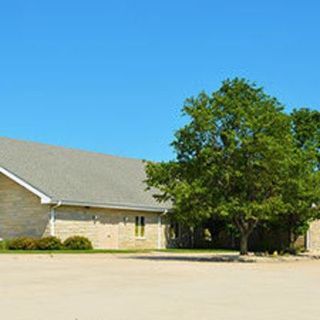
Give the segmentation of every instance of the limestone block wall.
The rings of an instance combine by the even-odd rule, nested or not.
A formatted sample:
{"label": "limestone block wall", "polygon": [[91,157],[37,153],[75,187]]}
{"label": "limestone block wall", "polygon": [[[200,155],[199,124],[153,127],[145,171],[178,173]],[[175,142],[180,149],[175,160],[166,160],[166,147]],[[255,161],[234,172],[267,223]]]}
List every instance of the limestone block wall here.
{"label": "limestone block wall", "polygon": [[320,251],[320,220],[316,220],[311,223],[307,238],[308,238],[308,249],[311,251]]}
{"label": "limestone block wall", "polygon": [[[83,207],[62,206],[56,209],[55,228],[55,235],[63,240],[72,235],[80,235],[88,237],[92,241],[94,248],[122,249],[137,248],[141,249],[158,248],[158,240],[163,249],[166,245],[166,233],[165,235],[166,225],[164,218],[159,225],[159,214],[139,211],[124,210],[104,209]],[[135,236],[135,220],[136,216],[145,216],[145,236],[141,238]]]}
{"label": "limestone block wall", "polygon": [[49,234],[49,214],[50,208],[45,205],[41,205],[39,198],[32,193],[11,180],[4,175],[0,173],[0,238],[5,239],[9,239],[15,237],[25,236],[36,237],[41,237]]}

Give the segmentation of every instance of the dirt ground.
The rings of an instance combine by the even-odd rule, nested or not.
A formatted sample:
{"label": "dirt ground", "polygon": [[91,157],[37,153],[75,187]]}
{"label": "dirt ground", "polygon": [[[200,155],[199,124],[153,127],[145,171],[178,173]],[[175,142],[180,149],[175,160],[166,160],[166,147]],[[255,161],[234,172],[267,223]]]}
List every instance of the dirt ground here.
{"label": "dirt ground", "polygon": [[299,319],[308,320],[320,318],[320,261],[271,262],[248,263],[211,261],[210,256],[200,255],[167,254],[158,253],[146,255],[93,255],[28,255],[4,254],[0,255],[0,318],[6,320],[49,320],[53,319],[66,320],[135,320],[172,319],[179,320],[226,319],[230,320],[289,319]]}

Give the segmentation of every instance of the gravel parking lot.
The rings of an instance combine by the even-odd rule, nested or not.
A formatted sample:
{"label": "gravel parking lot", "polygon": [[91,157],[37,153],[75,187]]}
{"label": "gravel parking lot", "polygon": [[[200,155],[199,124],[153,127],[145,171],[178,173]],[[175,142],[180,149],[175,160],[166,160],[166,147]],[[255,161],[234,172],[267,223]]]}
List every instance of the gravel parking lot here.
{"label": "gravel parking lot", "polygon": [[0,309],[1,319],[46,320],[56,319],[63,320],[75,320],[168,319],[189,320],[214,319],[246,319],[250,320],[269,319],[320,319],[320,261],[274,262],[245,263],[233,262],[218,262],[207,260],[205,255],[201,255],[200,262],[195,255],[168,254],[156,253],[145,255],[122,255],[102,254],[80,255],[30,255],[4,254],[0,255]]}

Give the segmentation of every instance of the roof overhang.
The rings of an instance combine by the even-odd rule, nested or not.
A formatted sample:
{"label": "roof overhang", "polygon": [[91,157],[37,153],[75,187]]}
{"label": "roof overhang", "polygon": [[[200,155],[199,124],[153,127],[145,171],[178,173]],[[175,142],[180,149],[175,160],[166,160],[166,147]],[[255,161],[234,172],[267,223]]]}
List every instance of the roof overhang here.
{"label": "roof overhang", "polygon": [[148,206],[133,204],[121,203],[103,203],[81,202],[75,201],[61,200],[53,200],[49,203],[54,205],[59,203],[62,206],[75,206],[84,207],[103,208],[112,209],[125,210],[140,211],[155,212],[162,213],[170,211],[170,209],[169,208]]}

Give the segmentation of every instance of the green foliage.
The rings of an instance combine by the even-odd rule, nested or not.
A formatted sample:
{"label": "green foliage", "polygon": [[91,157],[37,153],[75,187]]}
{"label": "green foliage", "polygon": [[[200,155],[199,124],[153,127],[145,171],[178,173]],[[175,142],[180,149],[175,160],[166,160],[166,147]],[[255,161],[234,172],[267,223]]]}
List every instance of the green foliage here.
{"label": "green foliage", "polygon": [[80,236],[72,236],[68,238],[63,242],[63,246],[65,249],[76,250],[90,250],[93,248],[92,245],[91,241],[88,238]]}
{"label": "green foliage", "polygon": [[21,237],[19,238],[13,239],[8,241],[7,246],[8,249],[11,250],[36,250],[37,248],[37,240],[33,238],[27,237]]}
{"label": "green foliage", "polygon": [[296,239],[308,230],[310,222],[316,218],[319,218],[319,209],[315,208],[314,205],[319,205],[320,193],[320,112],[303,108],[299,110],[294,110],[291,115],[292,126],[292,130],[295,146],[294,152],[291,156],[291,165],[288,174],[288,178],[282,188],[282,193],[283,201],[286,205],[282,215],[278,217],[279,223],[288,233],[290,243],[292,248]]}
{"label": "green foliage", "polygon": [[[177,131],[172,145],[176,154],[176,160],[159,163],[148,162],[146,166],[147,182],[148,187],[155,187],[161,192],[155,196],[160,202],[171,200],[176,218],[186,224],[194,226],[213,216],[219,216],[230,221],[239,230],[241,237],[241,252],[246,254],[248,237],[258,222],[277,219],[285,214],[294,212],[298,200],[304,214],[308,212],[308,222],[314,214],[310,209],[313,201],[319,201],[318,192],[311,196],[310,182],[314,188],[319,189],[312,167],[312,157],[297,145],[297,141],[292,128],[292,118],[284,112],[284,108],[276,99],[265,94],[263,90],[245,80],[237,79],[224,81],[219,90],[210,95],[204,92],[200,93],[198,97],[187,99],[183,108],[183,113],[190,120],[184,127]],[[305,161],[309,161],[305,167]]]}
{"label": "green foliage", "polygon": [[0,251],[5,250],[6,250],[8,245],[7,241],[3,240],[1,240],[0,243]]}
{"label": "green foliage", "polygon": [[89,239],[79,236],[73,236],[68,238],[62,243],[60,239],[56,237],[50,236],[43,238],[37,239],[26,237],[21,237],[2,242],[2,250],[8,249],[11,250],[44,250],[48,251],[53,250],[61,250],[65,249],[70,250],[92,250],[92,245]]}
{"label": "green foliage", "polygon": [[50,237],[45,237],[37,240],[37,249],[40,250],[58,250],[62,249],[63,246],[61,241],[59,238],[52,236],[48,236]]}
{"label": "green foliage", "polygon": [[315,158],[316,164],[317,169],[320,169],[320,112],[315,110],[311,110],[304,108],[298,110],[296,109],[291,113],[292,121],[293,133],[298,147],[303,150],[307,151]]}

